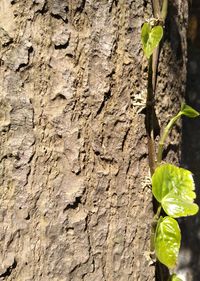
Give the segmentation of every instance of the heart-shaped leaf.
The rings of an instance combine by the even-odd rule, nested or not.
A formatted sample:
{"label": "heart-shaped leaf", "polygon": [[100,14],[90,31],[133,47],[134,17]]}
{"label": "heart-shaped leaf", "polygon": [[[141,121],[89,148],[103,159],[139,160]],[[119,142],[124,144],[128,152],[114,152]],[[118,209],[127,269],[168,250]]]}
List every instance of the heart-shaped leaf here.
{"label": "heart-shaped leaf", "polygon": [[193,179],[191,172],[185,169],[177,167],[173,165],[169,164],[165,164],[156,168],[155,172],[152,177],[152,191],[154,196],[158,202],[160,202],[162,207],[165,211],[167,215],[177,218],[178,217],[193,215],[197,213],[199,208],[193,201],[197,197],[194,191],[195,187]]}
{"label": "heart-shaped leaf", "polygon": [[148,23],[144,23],[142,29],[141,35],[142,45],[144,52],[147,58],[149,59],[153,52],[160,42],[163,36],[163,30],[162,26],[156,26],[152,28],[150,24]]}
{"label": "heart-shaped leaf", "polygon": [[196,195],[194,191],[195,187],[193,179],[192,174],[189,170],[183,169],[171,164],[163,164],[156,168],[155,172],[152,177],[152,185],[153,193],[158,202],[162,202],[161,201],[169,192],[181,193],[184,198],[188,199],[192,199],[196,198]]}
{"label": "heart-shaped leaf", "polygon": [[186,117],[194,118],[199,116],[200,114],[200,113],[196,111],[196,110],[189,106],[185,104],[182,104],[180,114],[183,115],[188,116]]}
{"label": "heart-shaped leaf", "polygon": [[167,266],[170,269],[175,267],[176,265],[179,252],[181,237],[180,229],[178,224],[177,221],[172,218],[167,216],[168,217],[161,218],[163,217],[160,218],[156,229],[155,238],[154,245],[155,243],[155,250],[156,256],[160,262]]}
{"label": "heart-shaped leaf", "polygon": [[190,201],[192,200],[188,200],[178,197],[180,196],[176,194],[172,192],[171,192],[162,199],[161,203],[164,210],[168,215],[174,218],[178,218],[180,217],[194,215],[198,212],[199,208],[198,205],[192,202]]}

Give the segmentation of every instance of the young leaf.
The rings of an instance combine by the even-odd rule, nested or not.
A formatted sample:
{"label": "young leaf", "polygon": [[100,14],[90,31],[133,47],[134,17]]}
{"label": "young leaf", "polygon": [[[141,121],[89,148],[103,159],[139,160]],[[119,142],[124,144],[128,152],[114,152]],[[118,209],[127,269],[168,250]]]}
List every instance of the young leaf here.
{"label": "young leaf", "polygon": [[160,42],[163,36],[163,30],[162,26],[156,26],[152,28],[149,23],[144,23],[142,28],[141,37],[143,49],[146,56],[149,59],[153,52]]}
{"label": "young leaf", "polygon": [[199,116],[200,114],[200,113],[196,111],[196,110],[189,106],[185,104],[182,104],[180,114],[183,115],[188,116],[186,117],[194,118]]}
{"label": "young leaf", "polygon": [[155,238],[154,245],[155,243],[155,250],[156,256],[160,262],[167,266],[170,269],[175,267],[176,265],[179,252],[181,237],[180,229],[178,224],[176,220],[167,216],[168,217],[161,218],[163,217],[160,218],[156,229]]}
{"label": "young leaf", "polygon": [[168,280],[169,281],[183,281],[183,280],[179,278],[176,274],[174,274],[171,276],[170,277]]}
{"label": "young leaf", "polygon": [[152,186],[153,194],[159,203],[160,202],[161,202],[164,197],[168,194],[173,191],[177,192],[182,193],[185,198],[188,199],[192,199],[196,198],[196,195],[194,191],[195,187],[193,179],[191,172],[185,169],[174,166],[176,165],[168,164],[163,164],[156,168],[156,169],[152,177]]}
{"label": "young leaf", "polygon": [[194,203],[190,200],[185,200],[187,199],[180,198],[180,196],[175,193],[171,192],[162,199],[162,206],[165,212],[170,216],[174,218],[179,218],[179,217],[195,215],[198,211],[199,209],[198,205]]}
{"label": "young leaf", "polygon": [[191,172],[185,169],[177,167],[173,165],[169,164],[165,164],[156,168],[155,172],[152,177],[152,191],[154,196],[158,202],[160,202],[162,207],[166,213],[168,215],[175,218],[184,216],[195,215],[198,211],[198,206],[192,201],[197,197],[194,191],[195,187]]}
{"label": "young leaf", "polygon": [[144,50],[146,46],[149,39],[149,35],[151,30],[151,28],[150,24],[146,23],[144,23],[142,27],[141,35],[141,39],[143,48]]}

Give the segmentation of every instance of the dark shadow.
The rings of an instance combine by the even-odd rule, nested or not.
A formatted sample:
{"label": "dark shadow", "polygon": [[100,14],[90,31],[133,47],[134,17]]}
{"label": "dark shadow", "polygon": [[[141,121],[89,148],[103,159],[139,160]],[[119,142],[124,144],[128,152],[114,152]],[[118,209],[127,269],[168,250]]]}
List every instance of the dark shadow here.
{"label": "dark shadow", "polygon": [[177,21],[178,13],[176,5],[174,5],[173,1],[170,1],[169,3],[168,10],[168,14],[166,19],[165,28],[165,40],[169,42],[170,42],[172,52],[177,60],[181,66],[183,63],[183,52],[182,48],[180,30],[177,24]]}
{"label": "dark shadow", "polygon": [[[200,112],[200,0],[193,0],[190,9],[190,21],[188,33],[188,50],[187,81],[186,102]],[[200,281],[200,214],[195,215],[197,216],[185,218],[181,220],[182,242],[182,256],[186,258],[180,262],[179,268],[188,274],[187,281]],[[197,198],[196,202],[200,207],[200,119],[192,119],[184,118],[183,121],[182,144],[182,166],[190,170],[194,175],[194,181],[195,179]]]}

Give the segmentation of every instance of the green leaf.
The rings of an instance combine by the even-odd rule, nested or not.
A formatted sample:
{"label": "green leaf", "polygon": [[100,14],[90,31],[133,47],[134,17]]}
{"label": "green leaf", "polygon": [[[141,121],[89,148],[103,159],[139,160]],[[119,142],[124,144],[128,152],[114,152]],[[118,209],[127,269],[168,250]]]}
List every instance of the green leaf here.
{"label": "green leaf", "polygon": [[193,179],[191,172],[185,169],[177,167],[177,166],[170,164],[163,164],[156,168],[156,169],[152,177],[152,188],[153,194],[159,203],[160,202],[161,202],[164,197],[171,192],[175,191],[175,192],[183,194],[183,196],[187,199],[192,199],[196,198],[195,192],[194,191],[195,187]]}
{"label": "green leaf", "polygon": [[182,104],[180,114],[183,115],[188,116],[186,117],[194,118],[199,116],[200,114],[200,113],[196,111],[196,110],[189,106],[185,104]]}
{"label": "green leaf", "polygon": [[197,197],[194,191],[195,187],[193,179],[191,172],[185,169],[177,167],[173,165],[169,164],[164,164],[156,168],[155,172],[152,177],[152,191],[154,196],[158,202],[160,202],[162,207],[166,213],[168,215],[175,218],[185,216],[193,215],[197,213],[199,208],[193,201]]}
{"label": "green leaf", "polygon": [[168,280],[169,281],[183,281],[183,280],[179,278],[176,274],[174,274],[171,276],[170,277]]}
{"label": "green leaf", "polygon": [[162,216],[159,220],[156,230],[154,244],[155,242],[155,250],[156,256],[160,262],[167,266],[167,267],[171,269],[175,267],[176,265],[179,252],[181,237],[180,229],[178,224],[177,221],[172,218],[167,216],[167,217],[162,218]]}
{"label": "green leaf", "polygon": [[163,30],[162,26],[156,26],[152,28],[149,23],[144,23],[142,28],[141,37],[143,49],[146,56],[149,59],[153,52],[160,42],[163,36]]}
{"label": "green leaf", "polygon": [[162,199],[162,203],[161,203],[164,210],[168,215],[172,217],[177,218],[185,216],[194,215],[198,212],[199,208],[197,204],[194,203],[189,200],[183,199],[179,197],[180,196],[172,192],[170,193]]}
{"label": "green leaf", "polygon": [[144,23],[142,27],[141,36],[142,43],[143,47],[144,50],[146,46],[149,39],[149,35],[151,31],[151,28],[150,24],[146,23]]}

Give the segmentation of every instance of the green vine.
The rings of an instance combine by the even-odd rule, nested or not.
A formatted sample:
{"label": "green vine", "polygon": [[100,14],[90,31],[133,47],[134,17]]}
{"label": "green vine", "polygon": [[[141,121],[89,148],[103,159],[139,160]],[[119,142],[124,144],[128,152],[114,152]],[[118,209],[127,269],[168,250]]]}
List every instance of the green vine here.
{"label": "green vine", "polygon": [[[143,24],[141,34],[142,45],[144,53],[148,60],[148,64],[149,68],[148,73],[147,98],[146,105],[146,124],[148,140],[149,163],[152,180],[152,193],[157,202],[158,207],[152,223],[151,236],[151,251],[155,252],[156,260],[168,268],[171,274],[167,281],[182,281],[174,272],[174,268],[176,267],[181,243],[181,234],[179,225],[176,219],[182,217],[195,215],[199,209],[198,205],[193,202],[196,197],[195,186],[191,172],[187,170],[168,163],[162,163],[163,151],[166,140],[171,130],[176,123],[183,115],[192,118],[198,117],[200,114],[190,106],[183,104],[178,114],[172,118],[164,129],[159,142],[157,156],[155,152],[154,133],[154,96],[155,96],[157,68],[159,53],[159,45],[163,36],[163,27],[167,12],[168,1],[164,0],[161,8],[159,0],[152,0],[155,18]],[[162,275],[162,270],[160,273],[160,280],[165,281]]]}

